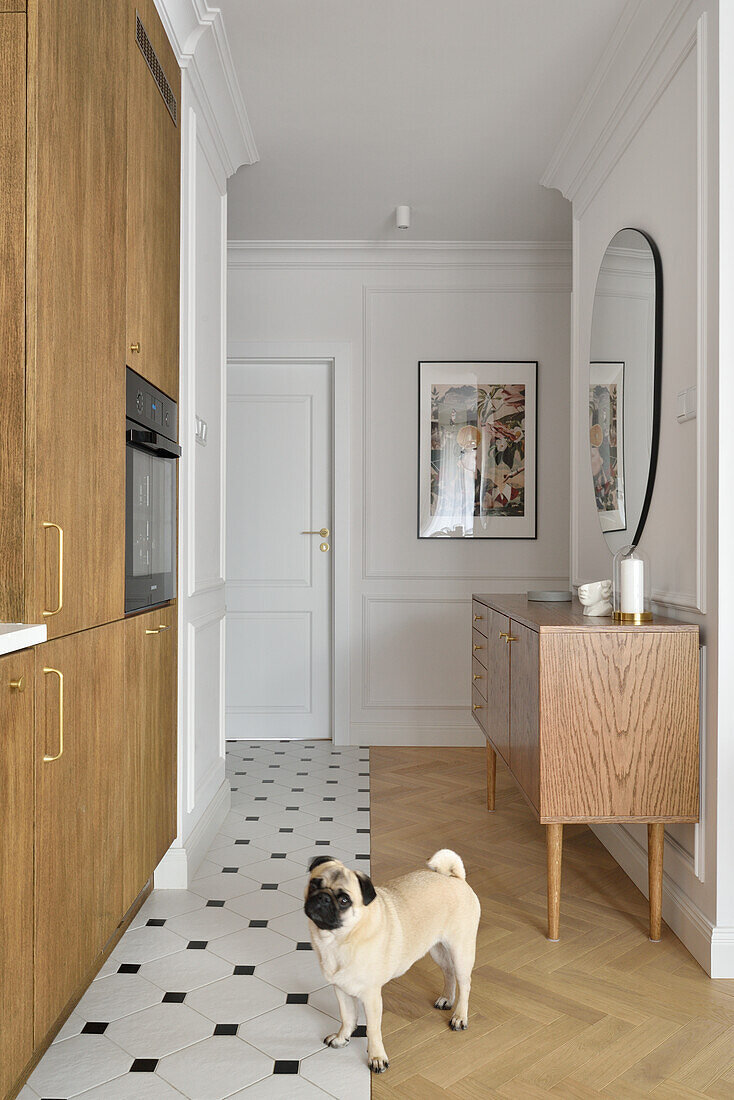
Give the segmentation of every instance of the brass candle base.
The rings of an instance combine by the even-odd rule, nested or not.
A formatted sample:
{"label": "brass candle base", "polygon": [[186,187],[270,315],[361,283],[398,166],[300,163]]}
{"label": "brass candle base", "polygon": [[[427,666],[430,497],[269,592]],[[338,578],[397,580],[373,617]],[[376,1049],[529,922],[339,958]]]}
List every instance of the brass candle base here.
{"label": "brass candle base", "polygon": [[615,610],[613,614],[613,618],[615,622],[629,623],[639,625],[653,620],[653,614],[649,611],[638,613],[627,613]]}

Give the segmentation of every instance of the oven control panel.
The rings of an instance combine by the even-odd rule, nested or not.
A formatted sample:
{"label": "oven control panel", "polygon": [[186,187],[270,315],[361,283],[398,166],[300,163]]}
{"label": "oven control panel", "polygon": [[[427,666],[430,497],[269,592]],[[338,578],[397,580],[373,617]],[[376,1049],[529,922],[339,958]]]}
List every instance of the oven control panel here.
{"label": "oven control panel", "polygon": [[177,404],[163,393],[129,368],[126,369],[126,416],[143,427],[156,432],[175,442],[177,438]]}

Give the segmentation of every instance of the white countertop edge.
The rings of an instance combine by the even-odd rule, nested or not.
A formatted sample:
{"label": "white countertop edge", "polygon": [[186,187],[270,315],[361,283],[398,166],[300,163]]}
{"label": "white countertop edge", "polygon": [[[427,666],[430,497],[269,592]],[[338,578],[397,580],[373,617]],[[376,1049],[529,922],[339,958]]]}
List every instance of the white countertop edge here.
{"label": "white countertop edge", "polygon": [[0,623],[0,655],[11,653],[47,641],[47,624],[32,624]]}

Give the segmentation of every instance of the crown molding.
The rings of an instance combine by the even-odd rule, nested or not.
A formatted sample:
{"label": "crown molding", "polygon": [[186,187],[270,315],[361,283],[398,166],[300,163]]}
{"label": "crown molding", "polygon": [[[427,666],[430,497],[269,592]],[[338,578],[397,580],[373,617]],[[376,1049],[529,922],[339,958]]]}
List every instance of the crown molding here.
{"label": "crown molding", "polygon": [[255,163],[259,156],[233,61],[221,10],[208,4],[207,0],[155,0],[155,4],[178,61],[190,82],[210,130],[226,175],[231,176],[241,165]]}
{"label": "crown molding", "polygon": [[276,241],[230,240],[228,244],[228,267],[233,268],[270,267],[357,267],[361,268],[420,267],[502,268],[531,269],[543,268],[561,272],[567,277],[571,262],[571,248],[568,242],[519,241],[515,242],[409,241],[330,240]]}
{"label": "crown molding", "polygon": [[612,37],[540,181],[544,187],[558,189],[566,198],[584,208],[596,192],[595,179],[604,177],[630,140],[689,51],[700,4],[695,0],[670,0],[666,5],[657,0],[628,0]]}

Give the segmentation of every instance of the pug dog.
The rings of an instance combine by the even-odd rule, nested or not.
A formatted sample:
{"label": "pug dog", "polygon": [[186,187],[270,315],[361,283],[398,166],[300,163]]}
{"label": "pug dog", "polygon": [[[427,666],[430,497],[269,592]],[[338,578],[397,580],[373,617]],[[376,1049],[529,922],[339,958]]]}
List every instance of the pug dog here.
{"label": "pug dog", "polygon": [[433,1007],[453,1010],[449,1025],[453,1031],[464,1030],[468,1027],[468,1004],[480,914],[480,901],[466,881],[465,867],[457,853],[443,848],[427,862],[428,870],[417,870],[376,889],[368,875],[348,869],[342,862],[324,854],[311,859],[304,908],[309,921],[311,941],[325,979],[334,986],[342,1020],[339,1031],[326,1037],[323,1042],[334,1048],[346,1046],[357,1024],[356,998],[362,1002],[366,1014],[369,1068],[375,1073],[382,1073],[390,1066],[381,1036],[382,985],[404,973],[428,952],[444,973],[444,989]]}

